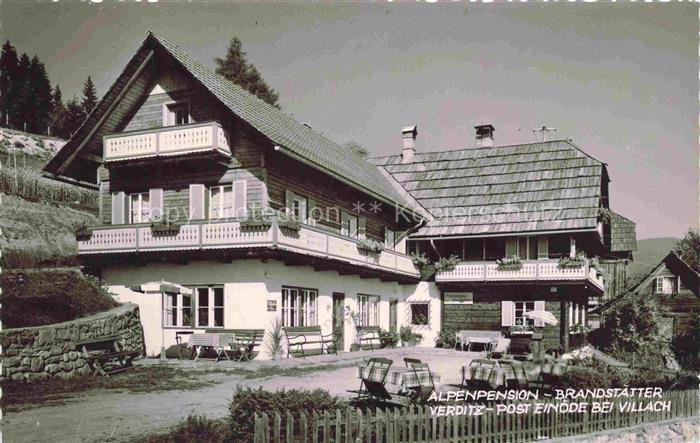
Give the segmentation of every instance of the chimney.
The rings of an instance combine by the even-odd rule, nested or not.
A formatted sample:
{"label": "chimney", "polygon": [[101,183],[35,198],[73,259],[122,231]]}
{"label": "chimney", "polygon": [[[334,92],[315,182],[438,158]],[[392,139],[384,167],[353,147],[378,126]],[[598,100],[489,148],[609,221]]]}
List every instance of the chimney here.
{"label": "chimney", "polygon": [[414,155],[416,151],[415,143],[417,135],[417,125],[412,126],[407,126],[402,129],[402,136],[403,146],[401,155],[402,159],[402,163],[412,163]]}
{"label": "chimney", "polygon": [[493,135],[495,131],[494,127],[489,124],[487,125],[483,125],[475,126],[476,132],[475,147],[489,147],[493,146]]}

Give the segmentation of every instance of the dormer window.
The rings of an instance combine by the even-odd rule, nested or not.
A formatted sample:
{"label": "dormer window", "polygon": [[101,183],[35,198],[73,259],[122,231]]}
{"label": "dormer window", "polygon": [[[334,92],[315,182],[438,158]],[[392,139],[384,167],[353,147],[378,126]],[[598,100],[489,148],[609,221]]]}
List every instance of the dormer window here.
{"label": "dormer window", "polygon": [[164,117],[163,126],[169,126],[184,125],[190,123],[190,105],[189,101],[184,101],[182,102],[177,102],[169,103],[164,105]]}
{"label": "dormer window", "polygon": [[655,294],[664,294],[669,295],[678,293],[678,277],[670,277],[664,276],[662,277],[656,277],[655,284]]}

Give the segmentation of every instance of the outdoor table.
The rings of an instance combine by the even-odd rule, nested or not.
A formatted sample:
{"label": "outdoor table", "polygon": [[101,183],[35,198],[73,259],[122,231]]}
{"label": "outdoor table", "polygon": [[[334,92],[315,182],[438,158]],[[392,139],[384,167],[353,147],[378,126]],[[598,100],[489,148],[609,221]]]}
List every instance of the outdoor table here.
{"label": "outdoor table", "polygon": [[496,341],[493,337],[481,336],[469,336],[468,339],[469,340],[468,345],[468,350],[471,350],[472,344],[478,344],[483,345],[484,349],[491,343]]}
{"label": "outdoor table", "polygon": [[524,362],[513,360],[498,360],[476,359],[469,365],[462,367],[463,380],[479,380],[488,382],[491,387],[495,389],[502,386],[506,386],[508,380],[515,380],[522,386],[528,386],[529,382],[538,379],[540,374],[543,372],[553,375],[559,376],[563,374],[565,370],[566,364],[561,362]]}
{"label": "outdoor table", "polygon": [[232,339],[231,334],[209,333],[196,333],[190,335],[188,341],[188,347],[194,348],[196,352],[195,361],[197,361],[202,352],[208,349],[214,350],[217,354],[217,362],[222,354],[228,358],[228,356],[224,351],[224,347],[229,346]]}
{"label": "outdoor table", "polygon": [[431,385],[431,375],[433,382],[439,382],[440,376],[432,371],[422,370],[414,370],[413,368],[397,367],[392,367],[388,369],[388,374],[386,368],[372,368],[363,365],[358,367],[358,378],[398,386],[402,388],[412,388]]}

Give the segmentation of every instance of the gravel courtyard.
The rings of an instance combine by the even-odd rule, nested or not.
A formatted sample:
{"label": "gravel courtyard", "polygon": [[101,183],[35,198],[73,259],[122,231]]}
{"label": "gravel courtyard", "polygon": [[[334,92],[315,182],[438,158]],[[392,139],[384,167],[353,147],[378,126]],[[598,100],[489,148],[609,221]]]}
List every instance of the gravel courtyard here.
{"label": "gravel courtyard", "polygon": [[[211,383],[205,387],[186,390],[174,389],[156,392],[140,393],[101,389],[86,391],[65,398],[58,404],[18,405],[21,411],[5,413],[2,422],[3,438],[10,442],[61,442],[132,441],[142,436],[166,429],[192,414],[203,414],[210,418],[225,417],[230,400],[237,385],[255,387],[261,386],[269,390],[288,388],[310,389],[323,388],[336,395],[348,397],[348,390],[359,388],[359,381],[356,377],[356,365],[371,356],[392,358],[395,365],[403,365],[403,357],[419,358],[430,364],[431,369],[441,375],[441,386],[459,383],[461,367],[482,354],[441,349],[400,348],[387,350],[356,352],[279,361],[255,361],[243,363],[169,360],[166,364],[176,366],[196,374]],[[157,359],[140,360],[139,365],[160,365]]]}

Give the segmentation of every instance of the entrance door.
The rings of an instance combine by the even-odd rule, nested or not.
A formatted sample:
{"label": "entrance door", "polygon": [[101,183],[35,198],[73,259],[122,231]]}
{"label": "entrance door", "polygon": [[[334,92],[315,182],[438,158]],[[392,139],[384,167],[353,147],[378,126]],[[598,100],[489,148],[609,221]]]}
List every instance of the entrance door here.
{"label": "entrance door", "polygon": [[344,349],[344,315],[345,317],[344,307],[345,293],[333,293],[333,314],[332,323],[333,331],[338,341],[337,345],[340,350]]}
{"label": "entrance door", "polygon": [[389,329],[393,332],[397,332],[397,316],[398,304],[398,300],[394,299],[390,301],[390,306],[389,304],[390,310],[389,314],[390,316]]}

